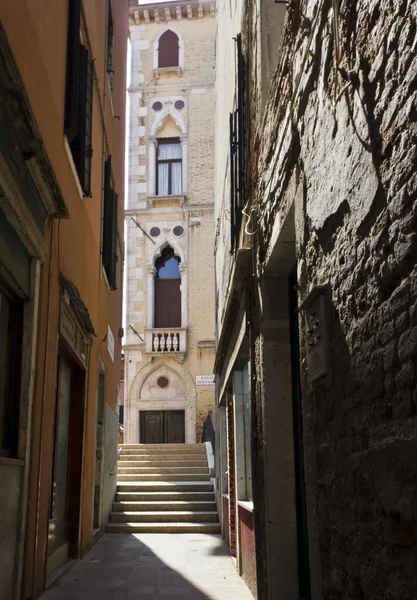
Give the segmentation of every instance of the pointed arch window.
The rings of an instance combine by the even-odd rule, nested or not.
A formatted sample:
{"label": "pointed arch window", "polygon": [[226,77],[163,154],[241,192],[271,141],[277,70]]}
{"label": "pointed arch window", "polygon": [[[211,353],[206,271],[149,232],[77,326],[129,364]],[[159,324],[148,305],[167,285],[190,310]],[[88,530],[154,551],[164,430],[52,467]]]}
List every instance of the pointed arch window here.
{"label": "pointed arch window", "polygon": [[179,38],[172,30],[168,30],[162,34],[159,40],[158,55],[158,68],[179,67]]}
{"label": "pointed arch window", "polygon": [[154,328],[164,328],[181,327],[181,276],[179,268],[180,259],[176,256],[172,247],[168,246],[163,249],[160,257],[155,261],[156,275],[155,279],[154,318]]}

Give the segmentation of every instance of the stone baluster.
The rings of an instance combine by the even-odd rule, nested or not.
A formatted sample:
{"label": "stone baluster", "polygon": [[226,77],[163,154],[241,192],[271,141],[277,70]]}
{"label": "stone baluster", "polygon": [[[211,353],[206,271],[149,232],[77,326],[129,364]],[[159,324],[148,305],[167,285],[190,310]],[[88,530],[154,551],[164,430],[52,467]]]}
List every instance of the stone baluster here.
{"label": "stone baluster", "polygon": [[154,334],[153,341],[153,346],[154,352],[158,352],[159,351],[160,343],[159,335],[158,334]]}
{"label": "stone baluster", "polygon": [[178,352],[179,346],[178,334],[176,332],[173,336],[173,349],[176,353],[177,350]]}
{"label": "stone baluster", "polygon": [[160,343],[160,351],[163,352],[165,351],[166,345],[166,334],[161,334]]}
{"label": "stone baluster", "polygon": [[169,333],[168,332],[167,339],[167,351],[172,351],[173,341],[172,336],[173,338],[173,334]]}

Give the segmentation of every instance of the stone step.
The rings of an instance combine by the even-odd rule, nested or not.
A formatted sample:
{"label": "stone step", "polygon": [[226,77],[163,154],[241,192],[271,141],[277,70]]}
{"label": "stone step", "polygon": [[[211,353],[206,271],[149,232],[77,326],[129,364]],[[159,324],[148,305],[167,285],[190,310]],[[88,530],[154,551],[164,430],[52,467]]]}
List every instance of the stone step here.
{"label": "stone step", "polygon": [[134,492],[126,491],[121,491],[116,494],[116,502],[143,502],[147,504],[151,504],[155,502],[160,502],[164,503],[173,501],[184,502],[188,501],[195,502],[214,502],[216,499],[212,488],[210,492],[200,491],[178,491],[173,492],[167,491]]}
{"label": "stone step", "polygon": [[113,512],[138,511],[190,511],[209,512],[216,511],[216,504],[214,500],[209,501],[191,500],[172,500],[174,499],[139,501],[135,499],[130,501],[123,500],[121,501],[115,501],[113,504]]}
{"label": "stone step", "polygon": [[214,523],[187,523],[183,522],[161,523],[145,523],[130,522],[126,523],[108,523],[106,527],[106,532],[111,533],[196,533],[220,534],[220,525],[218,522]]}
{"label": "stone step", "polygon": [[147,481],[151,482],[156,481],[170,482],[179,481],[187,481],[191,482],[206,481],[210,481],[210,477],[208,473],[178,474],[173,473],[167,474],[117,474],[117,483],[122,482],[143,482]]}
{"label": "stone step", "polygon": [[114,512],[110,513],[110,521],[122,523],[126,522],[130,523],[137,522],[161,523],[166,522],[217,522],[218,518],[217,513],[212,511],[208,512],[186,511],[126,511],[122,512]]}
{"label": "stone step", "polygon": [[170,457],[161,460],[159,457],[155,460],[130,460],[130,457],[125,457],[125,460],[118,460],[118,467],[154,467],[177,466],[181,467],[194,466],[198,466],[207,467],[207,459],[203,458],[195,460],[187,460],[180,458],[177,459]]}
{"label": "stone step", "polygon": [[200,466],[194,467],[187,466],[185,467],[181,467],[176,465],[159,467],[135,467],[118,465],[118,475],[133,474],[139,474],[148,475],[169,474],[171,475],[176,474],[180,475],[183,474],[184,476],[190,474],[208,474],[209,472],[206,464],[206,468]]}
{"label": "stone step", "polygon": [[118,448],[121,450],[121,455],[132,453],[141,454],[153,454],[163,453],[168,454],[172,453],[179,454],[206,454],[206,447],[202,444],[179,444],[143,445],[139,444],[137,445],[124,445]]}
{"label": "stone step", "polygon": [[137,494],[145,492],[209,492],[213,493],[213,485],[211,482],[189,481],[173,481],[169,482],[163,481],[156,481],[152,482],[146,481],[140,482],[117,482],[117,492],[133,492]]}

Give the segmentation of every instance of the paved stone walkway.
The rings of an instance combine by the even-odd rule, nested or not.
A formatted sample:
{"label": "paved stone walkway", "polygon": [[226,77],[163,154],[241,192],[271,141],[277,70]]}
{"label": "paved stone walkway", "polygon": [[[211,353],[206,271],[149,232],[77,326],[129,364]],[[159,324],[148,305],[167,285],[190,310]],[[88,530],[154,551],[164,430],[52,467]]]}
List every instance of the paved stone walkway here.
{"label": "paved stone walkway", "polygon": [[42,595],[41,600],[224,600],[253,600],[252,594],[237,573],[227,548],[220,536],[205,534],[106,534],[100,540],[82,560],[78,561]]}

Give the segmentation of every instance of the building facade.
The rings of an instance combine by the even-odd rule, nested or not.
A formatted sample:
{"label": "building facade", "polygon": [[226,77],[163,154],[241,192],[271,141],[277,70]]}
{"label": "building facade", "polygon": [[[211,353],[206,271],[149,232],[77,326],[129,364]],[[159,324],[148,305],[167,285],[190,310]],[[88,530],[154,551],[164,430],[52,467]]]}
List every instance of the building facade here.
{"label": "building facade", "polygon": [[413,458],[416,441],[416,273],[415,80],[415,7],[413,2],[334,2],[305,0],[287,3],[241,1],[233,4],[218,1],[217,32],[216,188],[216,216],[220,221],[215,243],[217,336],[216,345],[217,454],[218,494],[224,532],[242,575],[260,599],[383,598],[415,598],[417,588],[411,565],[415,564],[417,524],[414,497],[417,473]]}
{"label": "building facade", "polygon": [[123,217],[125,93],[128,16],[128,1],[94,0],[71,0],[57,3],[20,1],[0,4],[0,140],[0,327],[1,335],[0,382],[0,600],[36,599],[60,567],[87,550],[104,528],[115,492],[114,464],[117,456],[118,398],[120,375],[123,263]]}
{"label": "building facade", "polygon": [[127,250],[126,266],[127,296],[125,356],[125,443],[168,443],[201,441],[203,423],[214,406],[213,364],[214,360],[214,275],[213,271],[214,149],[214,39],[215,33],[214,2],[189,1],[139,5],[131,2],[130,13],[131,52],[129,174],[129,198],[126,212]]}

